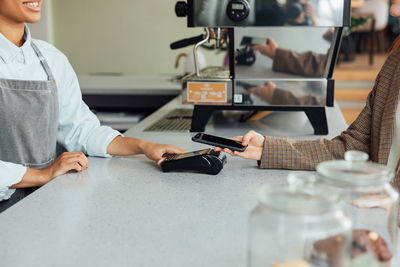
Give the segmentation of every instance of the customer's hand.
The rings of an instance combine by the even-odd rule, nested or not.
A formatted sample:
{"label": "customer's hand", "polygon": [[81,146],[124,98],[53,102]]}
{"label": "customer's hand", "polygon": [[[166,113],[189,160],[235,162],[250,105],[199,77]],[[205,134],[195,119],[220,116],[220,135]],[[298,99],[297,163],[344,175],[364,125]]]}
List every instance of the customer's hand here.
{"label": "customer's hand", "polygon": [[163,155],[166,154],[178,154],[187,152],[185,150],[178,147],[172,145],[155,143],[151,142],[147,142],[143,147],[143,154],[144,154],[150,159],[156,161],[160,165],[163,159]]}
{"label": "customer's hand", "polygon": [[266,44],[256,45],[252,46],[252,48],[254,51],[258,51],[262,54],[270,58],[270,59],[274,59],[275,54],[278,47],[277,43],[272,39],[271,38],[267,38]]}
{"label": "customer's hand", "polygon": [[390,10],[390,14],[395,17],[400,16],[400,0],[392,0],[392,4]]}
{"label": "customer's hand", "polygon": [[261,99],[270,103],[272,102],[272,97],[276,87],[276,84],[273,83],[269,81],[267,81],[264,85],[264,86],[253,87],[248,89],[248,92],[251,93],[255,94]]}
{"label": "customer's hand", "polygon": [[308,1],[305,4],[305,10],[304,8],[305,14],[306,16],[311,19],[312,25],[316,25],[316,14],[314,5],[312,4]]}
{"label": "customer's hand", "polygon": [[262,156],[263,149],[265,138],[265,137],[258,133],[254,131],[250,131],[243,136],[238,136],[231,139],[234,140],[238,141],[242,143],[242,145],[247,146],[246,150],[243,152],[233,151],[229,149],[225,148],[215,147],[214,150],[217,151],[224,151],[224,152],[234,156],[237,156],[248,159],[260,160]]}
{"label": "customer's hand", "polygon": [[46,175],[49,180],[53,179],[53,178],[66,173],[72,170],[79,172],[83,170],[88,168],[89,161],[85,155],[81,152],[64,152],[47,168],[43,169],[43,171]]}

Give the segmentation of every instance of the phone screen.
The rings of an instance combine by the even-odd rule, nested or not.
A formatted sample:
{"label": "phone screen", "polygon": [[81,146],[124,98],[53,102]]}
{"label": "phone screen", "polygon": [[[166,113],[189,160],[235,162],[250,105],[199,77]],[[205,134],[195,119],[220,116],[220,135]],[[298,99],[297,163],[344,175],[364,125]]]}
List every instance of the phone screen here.
{"label": "phone screen", "polygon": [[236,148],[241,149],[246,148],[240,142],[225,138],[214,136],[202,133],[198,134],[197,133],[196,137],[202,140],[210,142],[217,146],[219,145],[217,144],[225,145]]}
{"label": "phone screen", "polygon": [[247,36],[243,36],[242,40],[241,41],[240,46],[249,46],[265,44],[266,42],[266,38],[253,37]]}

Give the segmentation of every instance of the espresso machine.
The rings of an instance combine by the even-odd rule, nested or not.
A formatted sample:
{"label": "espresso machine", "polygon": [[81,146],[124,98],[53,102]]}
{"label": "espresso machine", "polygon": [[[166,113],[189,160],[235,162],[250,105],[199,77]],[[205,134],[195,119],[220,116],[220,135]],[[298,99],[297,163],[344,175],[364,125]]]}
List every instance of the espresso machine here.
{"label": "espresso machine", "polygon": [[[187,18],[187,26],[204,28],[204,34],[171,43],[171,49],[177,49],[192,45],[196,71],[183,77],[183,87],[182,100],[184,104],[194,104],[191,128],[192,132],[203,132],[207,123],[215,110],[246,110],[252,113],[263,111],[304,111],[314,129],[314,133],[318,135],[328,134],[328,124],[324,107],[332,107],[334,103],[334,81],[332,77],[337,60],[344,26],[350,26],[350,0],[189,0],[177,2],[175,8],[176,16]],[[196,50],[205,46],[210,49],[218,49],[226,51],[225,66],[209,66],[203,69],[199,69]]]}

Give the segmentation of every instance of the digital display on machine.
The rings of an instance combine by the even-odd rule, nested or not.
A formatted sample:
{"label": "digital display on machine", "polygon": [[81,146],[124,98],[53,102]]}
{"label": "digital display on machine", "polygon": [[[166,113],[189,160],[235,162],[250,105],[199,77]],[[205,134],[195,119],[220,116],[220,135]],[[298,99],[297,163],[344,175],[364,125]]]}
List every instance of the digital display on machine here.
{"label": "digital display on machine", "polygon": [[192,157],[201,155],[205,155],[211,150],[209,149],[204,149],[206,150],[202,150],[186,153],[180,154],[179,153],[175,159],[180,159]]}
{"label": "digital display on machine", "polygon": [[244,5],[243,4],[235,3],[237,4],[232,4],[232,10],[244,10]]}

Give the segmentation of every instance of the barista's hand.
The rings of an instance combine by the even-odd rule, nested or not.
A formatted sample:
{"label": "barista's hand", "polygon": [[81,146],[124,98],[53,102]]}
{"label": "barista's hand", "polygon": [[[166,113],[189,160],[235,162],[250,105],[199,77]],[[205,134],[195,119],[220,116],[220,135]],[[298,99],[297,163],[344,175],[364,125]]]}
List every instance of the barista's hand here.
{"label": "barista's hand", "polygon": [[118,136],[107,146],[107,153],[112,155],[121,156],[126,156],[140,154],[144,154],[150,159],[156,161],[160,165],[162,157],[165,154],[177,154],[186,152],[182,149],[172,145],[162,144],[150,142],[146,140],[134,138]]}
{"label": "barista's hand", "polygon": [[86,156],[81,152],[65,152],[56,159],[52,165],[44,169],[40,170],[36,169],[28,168],[25,174],[22,178],[20,182],[11,186],[11,188],[25,188],[32,187],[41,186],[49,182],[53,179],[58,176],[66,173],[72,170],[79,172],[87,168],[88,166],[88,160]]}
{"label": "barista's hand", "polygon": [[276,86],[275,84],[269,81],[267,81],[264,85],[264,86],[253,87],[248,89],[248,92],[251,93],[255,94],[261,99],[268,102],[272,102],[272,97],[274,93]]}
{"label": "barista's hand", "polygon": [[277,43],[272,39],[271,38],[267,38],[266,44],[256,45],[252,46],[252,48],[254,51],[258,51],[262,54],[270,58],[270,59],[274,59],[275,54],[276,50],[278,47]]}
{"label": "barista's hand", "polygon": [[237,156],[248,159],[260,160],[262,155],[265,138],[265,137],[258,133],[254,131],[250,131],[243,136],[238,136],[231,139],[238,141],[242,143],[242,145],[247,146],[246,150],[244,152],[232,151],[230,149],[217,147],[214,148],[215,151],[224,151],[224,152],[234,156]]}
{"label": "barista's hand", "polygon": [[178,154],[187,152],[185,150],[172,145],[155,143],[151,142],[146,142],[146,143],[143,147],[143,154],[144,154],[150,159],[156,161],[160,165],[163,159],[163,155],[166,154]]}
{"label": "barista's hand", "polygon": [[72,170],[79,172],[83,170],[88,168],[88,166],[89,162],[87,157],[81,152],[64,152],[54,161],[52,165],[47,168],[43,170],[47,175],[49,181],[55,177],[62,175]]}

